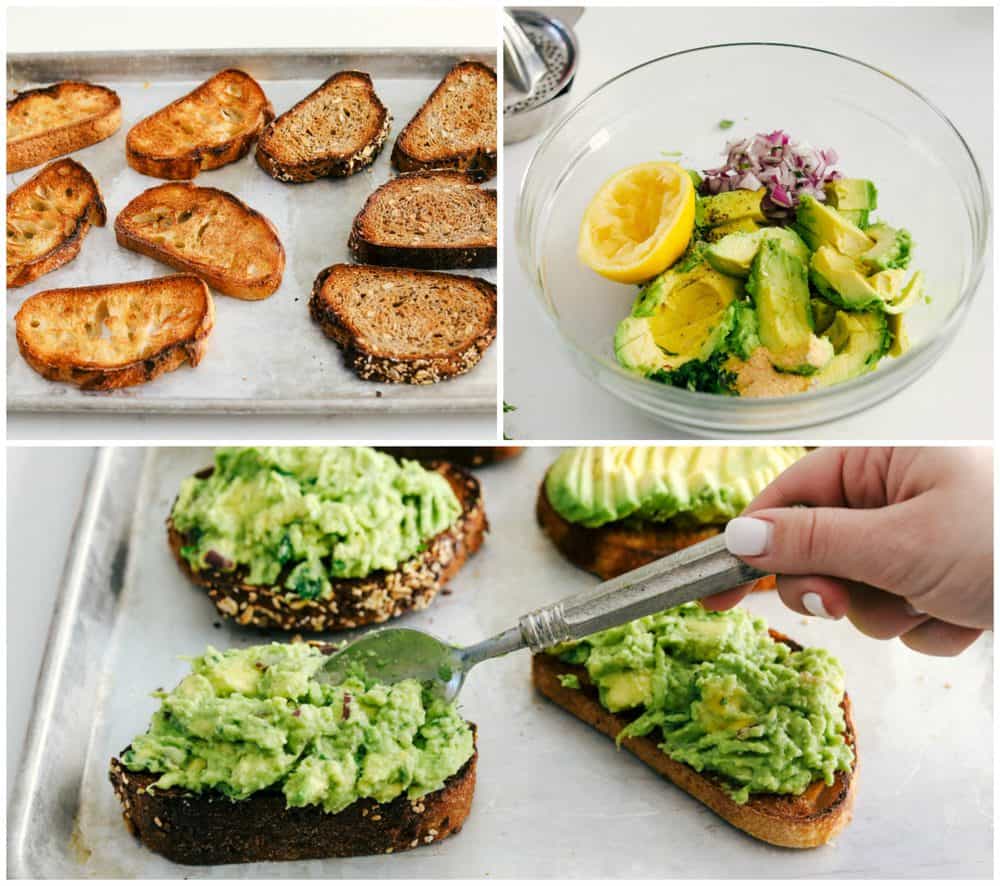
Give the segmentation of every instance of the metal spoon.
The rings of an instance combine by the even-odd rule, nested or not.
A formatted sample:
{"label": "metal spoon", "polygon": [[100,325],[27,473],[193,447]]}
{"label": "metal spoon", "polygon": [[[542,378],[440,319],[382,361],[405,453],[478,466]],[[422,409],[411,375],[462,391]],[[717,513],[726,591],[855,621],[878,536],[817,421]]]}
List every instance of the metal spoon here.
{"label": "metal spoon", "polygon": [[520,617],[517,626],[474,645],[462,648],[448,644],[430,634],[410,628],[390,628],[369,633],[332,656],[316,676],[320,682],[339,683],[360,668],[370,680],[387,684],[414,677],[450,702],[458,696],[468,672],[478,663],[527,647],[536,652],[563,641],[580,639],[590,634],[755,580],[765,574],[728,553],[722,534]]}

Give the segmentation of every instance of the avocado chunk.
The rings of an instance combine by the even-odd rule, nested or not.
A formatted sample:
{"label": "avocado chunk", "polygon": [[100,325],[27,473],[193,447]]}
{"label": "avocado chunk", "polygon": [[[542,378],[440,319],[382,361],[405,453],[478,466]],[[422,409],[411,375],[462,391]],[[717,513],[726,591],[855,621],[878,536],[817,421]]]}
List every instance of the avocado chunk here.
{"label": "avocado chunk", "polygon": [[911,278],[902,289],[898,296],[883,306],[884,312],[890,315],[899,315],[915,306],[924,295],[924,272],[918,271]]}
{"label": "avocado chunk", "polygon": [[866,230],[870,223],[870,212],[867,210],[850,210],[838,209],[837,212],[850,222],[862,230]]}
{"label": "avocado chunk", "polygon": [[747,190],[734,190],[706,197],[700,199],[697,223],[702,226],[713,227],[746,218],[756,222],[766,221],[762,208],[762,200],[766,193],[766,188],[761,188],[755,191]]}
{"label": "avocado chunk", "polygon": [[768,227],[751,234],[743,233],[730,234],[708,247],[705,252],[706,259],[717,271],[745,279],[750,274],[750,266],[762,242],[766,239],[777,239],[787,251],[800,260],[804,266],[808,266],[810,252],[799,236],[789,228],[777,227]]}
{"label": "avocado chunk", "polygon": [[837,311],[836,307],[824,298],[814,297],[810,299],[810,305],[813,319],[814,331],[818,334],[824,334],[833,322]]}
{"label": "avocado chunk", "polygon": [[797,374],[812,374],[832,358],[833,350],[829,343],[817,338],[813,333],[807,272],[802,262],[788,251],[775,239],[765,239],[751,267],[751,272],[746,287],[752,298],[757,311],[760,343],[767,349],[776,368]]}
{"label": "avocado chunk", "polygon": [[885,315],[877,311],[855,312],[838,311],[835,319],[826,333],[834,348],[835,356],[815,377],[819,386],[827,386],[843,382],[871,371],[888,351],[892,343],[892,338]]}
{"label": "avocado chunk", "polygon": [[879,222],[869,227],[865,233],[874,240],[874,245],[859,255],[860,261],[871,272],[900,268],[905,269],[909,264],[912,242],[911,234],[906,229],[897,229],[887,224]]}
{"label": "avocado chunk", "polygon": [[818,248],[812,257],[810,265],[811,279],[818,290],[833,303],[848,310],[862,310],[882,306],[883,302],[879,292],[865,276],[856,261],[829,246],[823,245]]}
{"label": "avocado chunk", "polygon": [[706,230],[704,234],[705,240],[709,243],[716,242],[733,233],[753,233],[761,230],[761,225],[751,218],[741,218]]}
{"label": "avocado chunk", "polygon": [[863,179],[852,179],[844,178],[828,183],[824,186],[827,203],[841,212],[848,211],[871,211],[877,209],[877,189],[871,181]]}
{"label": "avocado chunk", "polygon": [[824,205],[810,195],[801,195],[796,215],[796,229],[808,246],[814,251],[825,245],[831,246],[844,255],[857,256],[872,248],[875,244],[873,239],[864,231],[843,216],[834,208]]}
{"label": "avocado chunk", "polygon": [[623,368],[646,375],[664,368],[666,364],[666,356],[656,343],[648,319],[644,317],[631,316],[623,319],[619,324],[616,330],[614,345],[616,359]]}
{"label": "avocado chunk", "polygon": [[889,356],[894,357],[899,357],[909,349],[910,345],[909,338],[904,325],[904,319],[901,313],[889,314],[887,317],[889,332],[892,337],[892,343],[888,352]]}

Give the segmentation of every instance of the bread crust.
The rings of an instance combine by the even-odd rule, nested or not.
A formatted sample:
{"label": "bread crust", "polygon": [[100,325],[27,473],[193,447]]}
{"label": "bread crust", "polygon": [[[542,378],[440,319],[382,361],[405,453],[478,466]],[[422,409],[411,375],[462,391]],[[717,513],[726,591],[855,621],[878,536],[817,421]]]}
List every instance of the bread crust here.
{"label": "bread crust", "polygon": [[[846,722],[845,739],[856,755],[850,772],[838,772],[830,787],[820,780],[810,785],[802,795],[752,794],[746,804],[736,804],[725,790],[725,778],[707,773],[699,773],[686,764],[674,760],[661,751],[652,735],[624,738],[621,745],[667,779],[705,805],[730,824],[757,839],[781,847],[803,849],[819,847],[837,835],[851,821],[858,771],[858,755],[850,700],[846,693],[842,702]],[[625,712],[613,714],[600,704],[597,692],[583,667],[567,664],[542,652],[532,657],[532,678],[535,688],[543,695],[576,717],[614,740],[634,717]],[[561,686],[558,676],[571,674],[578,678],[582,689],[576,690]],[[773,629],[772,637],[796,650],[801,646]]]}
{"label": "bread crust", "polygon": [[[274,119],[273,107],[257,81],[245,72],[234,69],[226,69],[214,75],[190,92],[180,97],[133,126],[126,137],[126,156],[129,166],[142,174],[168,180],[187,180],[195,178],[199,172],[218,168],[241,159],[247,154],[265,126]],[[187,98],[205,94],[215,79],[236,76],[256,93],[259,109],[253,120],[231,138],[214,144],[206,143],[195,145],[182,154],[172,155],[160,155],[140,148],[136,143],[136,133],[146,121],[159,115],[166,115]]]}
{"label": "bread crust", "polygon": [[168,543],[181,570],[193,583],[205,589],[220,613],[242,625],[296,632],[315,632],[345,630],[383,622],[408,612],[425,609],[464,564],[481,546],[488,528],[479,481],[465,470],[445,462],[427,462],[425,466],[439,472],[448,480],[462,507],[462,513],[455,523],[429,541],[425,550],[393,571],[380,570],[361,579],[332,579],[333,595],[327,600],[305,600],[283,588],[284,573],[272,586],[249,585],[242,580],[246,570],[231,572],[209,569],[195,572],[179,552],[186,539],[167,518]]}
{"label": "bread crust", "polygon": [[[391,115],[376,93],[370,75],[364,72],[348,70],[339,72],[331,76],[318,87],[265,127],[258,141],[255,157],[258,163],[267,173],[277,180],[286,183],[308,183],[324,177],[347,177],[371,165],[381,152],[390,132],[392,121]],[[276,125],[285,117],[293,114],[323,92],[326,88],[345,77],[361,78],[366,82],[368,98],[379,110],[378,124],[372,136],[357,150],[348,155],[332,152],[312,160],[299,163],[283,163],[269,147]]]}
{"label": "bread crust", "polygon": [[[112,367],[76,362],[71,359],[49,359],[35,347],[26,324],[27,311],[34,301],[67,291],[51,290],[34,295],[25,301],[15,318],[16,339],[22,355],[30,367],[47,379],[73,384],[87,391],[105,391],[142,384],[153,380],[164,373],[175,370],[187,362],[193,367],[199,363],[207,348],[207,339],[214,326],[215,311],[211,296],[203,281],[197,280],[203,289],[204,302],[200,321],[193,334],[167,345],[149,356]],[[140,292],[154,284],[162,284],[172,278],[160,278],[127,284],[113,284],[103,287],[78,287],[80,291],[131,287]],[[185,279],[198,279],[189,276]]]}
{"label": "bread crust", "polygon": [[497,151],[495,145],[492,150],[475,149],[459,150],[448,156],[442,156],[431,159],[418,157],[406,144],[411,128],[427,107],[431,105],[444,87],[450,77],[460,73],[464,68],[485,72],[496,82],[496,72],[492,67],[477,61],[467,60],[458,63],[445,76],[414,116],[399,134],[394,145],[391,160],[394,167],[401,172],[409,172],[433,169],[454,169],[467,171],[481,182],[495,177],[497,172]]}
{"label": "bread crust", "polygon": [[92,226],[104,226],[107,218],[105,205],[97,182],[86,168],[72,159],[62,159],[50,163],[7,196],[8,229],[13,211],[20,199],[32,193],[42,180],[51,177],[59,168],[67,168],[92,194],[83,209],[74,217],[72,229],[53,248],[31,260],[23,263],[12,262],[8,255],[7,272],[7,288],[19,288],[70,262],[79,254],[84,238]]}
{"label": "bread crust", "polygon": [[[386,266],[425,269],[494,268],[497,262],[496,238],[491,242],[484,241],[479,244],[464,246],[433,245],[403,246],[382,243],[366,229],[368,214],[386,192],[414,180],[430,182],[442,175],[461,175],[470,185],[475,186],[475,177],[468,173],[434,170],[402,174],[381,186],[368,197],[363,207],[354,220],[348,242],[355,262]],[[491,206],[495,218],[497,210],[497,199],[495,190],[476,189]]]}
{"label": "bread crust", "polygon": [[74,123],[58,126],[41,133],[20,139],[7,140],[7,174],[39,165],[57,157],[88,147],[113,135],[121,125],[121,105],[119,96],[112,90],[106,87],[81,81],[62,81],[52,85],[20,92],[7,102],[8,121],[13,110],[39,96],[50,96],[57,98],[66,91],[82,88],[105,97],[107,102],[105,110],[99,115]]}
{"label": "bread crust", "polygon": [[[390,383],[433,384],[467,372],[480,362],[484,353],[496,336],[496,286],[481,278],[450,275],[451,279],[471,282],[491,302],[492,322],[463,350],[436,356],[395,357],[367,351],[358,341],[358,330],[351,321],[327,301],[324,295],[324,285],[331,273],[344,266],[335,265],[321,271],[314,284],[309,304],[311,316],[325,334],[342,348],[347,363],[362,379]],[[398,269],[382,269],[377,266],[357,265],[351,267],[375,270],[406,270]],[[429,274],[434,272],[413,270],[413,274]]]}
{"label": "bread crust", "polygon": [[[230,193],[220,189],[197,186],[189,181],[154,186],[135,197],[118,215],[115,222],[116,241],[123,247],[150,257],[182,272],[195,274],[217,291],[244,300],[259,300],[269,297],[280,287],[287,258],[277,230],[269,219]],[[187,189],[192,205],[200,199],[223,201],[235,207],[238,212],[260,224],[270,236],[276,249],[277,259],[265,277],[253,279],[232,272],[229,267],[193,259],[143,236],[133,221],[136,214],[155,203],[156,193],[164,188]],[[238,249],[240,244],[234,244],[234,249]]]}
{"label": "bread crust", "polygon": [[474,793],[478,750],[440,789],[411,801],[404,794],[385,804],[364,798],[333,815],[316,806],[285,808],[285,797],[278,789],[259,792],[236,803],[216,792],[196,794],[181,789],[147,790],[159,777],[155,774],[128,771],[118,758],[112,758],[108,776],[121,806],[128,831],[149,849],[179,864],[207,865],[390,854],[434,843],[460,832],[470,812]]}
{"label": "bread crust", "polygon": [[[623,521],[616,521],[600,527],[591,528],[569,522],[556,511],[549,500],[543,479],[539,489],[536,504],[536,518],[543,531],[566,558],[573,564],[606,580],[610,579],[719,534],[724,530],[724,525],[719,524],[690,528],[679,528],[669,522],[661,524],[646,523],[639,527]],[[775,576],[767,576],[754,583],[753,591],[773,590],[776,586]]]}

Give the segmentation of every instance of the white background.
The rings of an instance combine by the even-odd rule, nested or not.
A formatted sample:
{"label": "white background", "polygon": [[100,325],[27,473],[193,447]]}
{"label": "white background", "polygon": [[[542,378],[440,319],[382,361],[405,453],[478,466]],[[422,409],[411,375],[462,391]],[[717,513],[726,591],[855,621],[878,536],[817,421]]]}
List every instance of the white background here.
{"label": "white background", "polygon": [[[571,94],[573,105],[611,77],[651,58],[706,44],[760,40],[800,43],[836,51],[867,61],[904,80],[937,104],[965,136],[993,188],[992,9],[874,8],[706,8],[588,9],[575,27],[580,43],[580,63]],[[682,437],[688,434],[655,421],[588,380],[573,367],[517,261],[513,235],[517,189],[540,137],[505,148],[504,372],[503,397],[518,408],[504,419],[507,433],[516,438],[550,440],[649,439]],[[907,390],[865,412],[831,424],[814,426],[795,432],[810,440],[992,439],[993,261],[988,255],[984,279],[957,338],[935,366]]]}
{"label": "white background", "polygon": [[[294,4],[257,8],[244,4],[229,9],[205,8],[183,11],[179,5],[164,9],[139,4],[118,8],[12,8],[7,11],[7,47],[10,52],[122,49],[155,49],[310,46],[347,47],[489,46],[497,44],[495,10],[489,6],[455,7],[435,16],[420,8],[392,9],[358,3],[357,8],[294,8]],[[289,416],[163,416],[45,415],[14,414],[8,417],[9,439],[91,440],[96,439],[253,439],[422,440],[480,440],[496,438],[496,418],[493,414],[393,416],[386,415],[321,417]]]}

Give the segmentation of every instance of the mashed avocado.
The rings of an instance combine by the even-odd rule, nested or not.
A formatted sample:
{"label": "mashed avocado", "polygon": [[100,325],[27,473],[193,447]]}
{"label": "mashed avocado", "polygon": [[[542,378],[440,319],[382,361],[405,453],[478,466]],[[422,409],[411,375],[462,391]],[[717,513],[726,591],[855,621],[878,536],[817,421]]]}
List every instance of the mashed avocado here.
{"label": "mashed avocado", "polygon": [[707,524],[725,522],[741,513],[757,494],[806,451],[799,447],[714,447],[612,446],[604,447],[581,447],[565,451],[550,468],[545,479],[546,496],[557,512],[568,521],[590,527],[628,518],[656,522],[671,520],[681,524]]}
{"label": "mashed avocado", "polygon": [[161,774],[154,788],[180,787],[195,792],[215,790],[237,801],[272,786],[284,792],[287,807],[319,805],[332,814],[365,797],[386,803],[404,792],[412,799],[439,789],[473,755],[473,733],[453,706],[426,694],[415,679],[388,686],[352,678],[340,686],[325,685],[311,679],[328,657],[309,644],[273,644],[220,652],[210,647],[192,662],[192,672],[172,692],[156,694],[163,700],[146,734],[137,737],[122,758],[127,769]]}
{"label": "mashed avocado", "polygon": [[208,478],[191,477],[184,481],[171,515],[175,527],[187,538],[181,554],[193,568],[246,569],[245,581],[256,586],[274,584],[284,574],[283,587],[309,599],[329,595],[331,578],[362,578],[379,569],[392,570],[424,549],[427,541],[454,523],[462,509],[446,478],[415,463],[362,447],[269,448],[223,448],[216,451],[213,473]]}
{"label": "mashed avocado", "polygon": [[845,721],[840,704],[844,694],[844,674],[838,661],[823,649],[811,648],[795,652],[770,638],[765,622],[745,611],[709,612],[692,603],[548,650],[563,661],[583,666],[599,692],[601,704],[611,712],[637,709],[638,717],[617,737],[642,736],[658,730],[659,748],[668,756],[697,770],[718,773],[730,783],[729,793],[737,803],[745,803],[752,793],[800,794],[816,779],[832,785],[836,772],[850,770],[854,754],[844,739]]}

